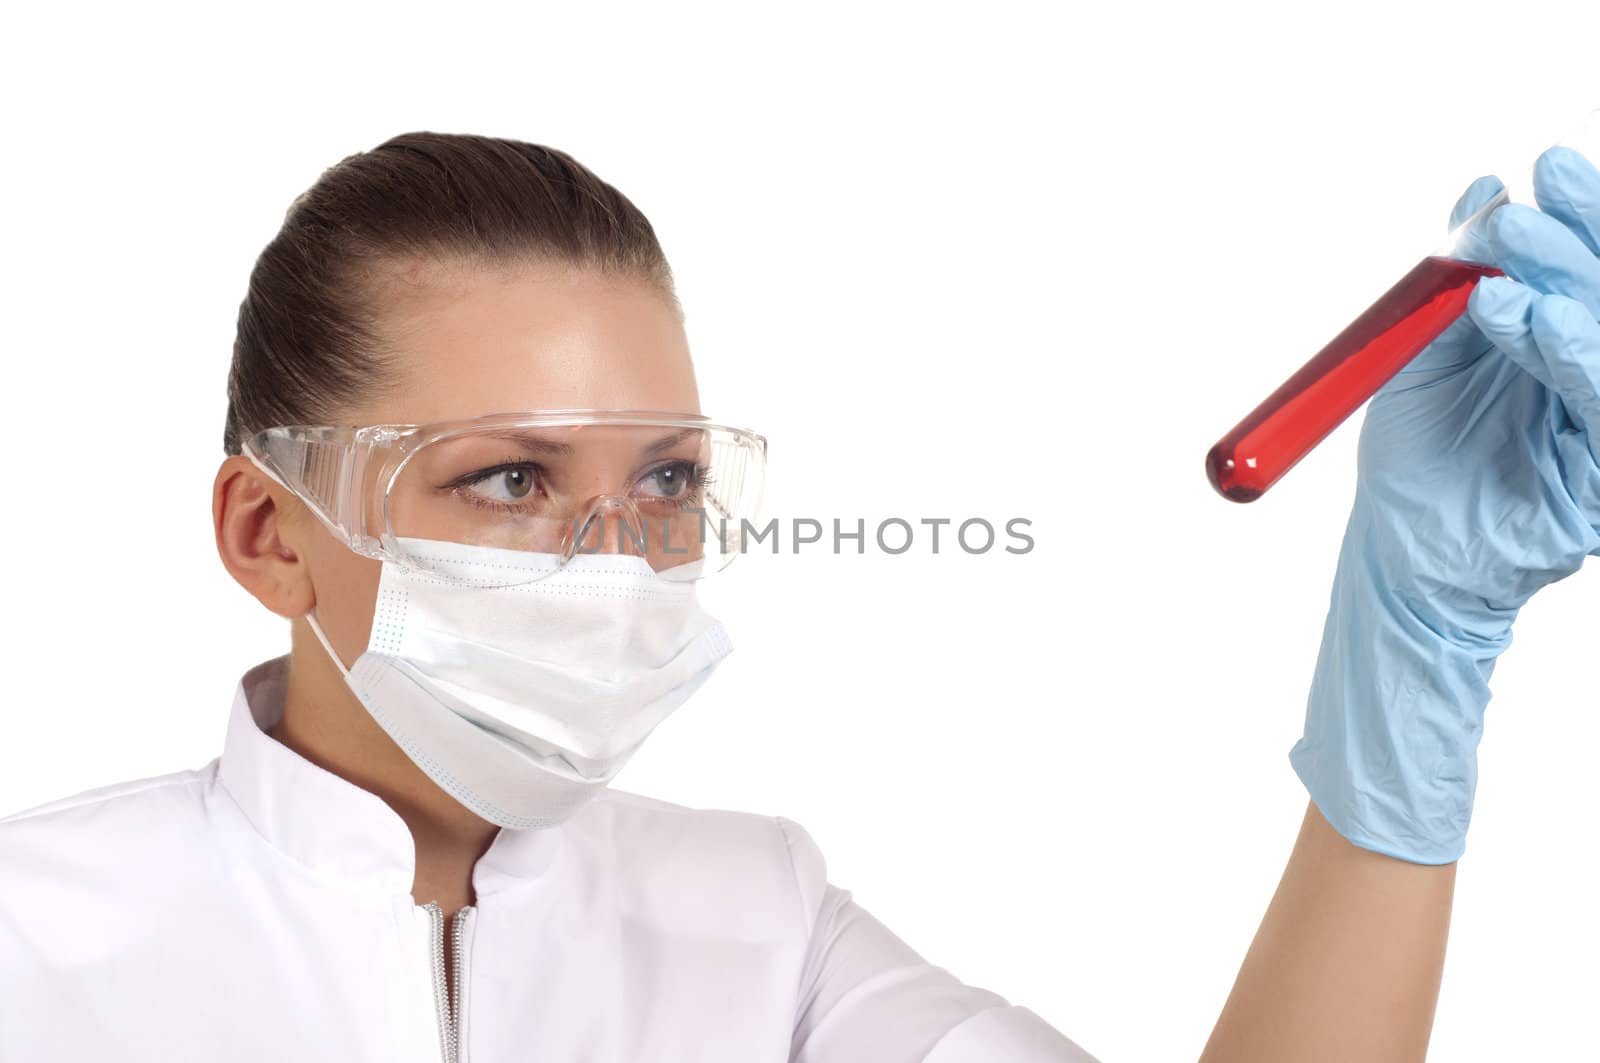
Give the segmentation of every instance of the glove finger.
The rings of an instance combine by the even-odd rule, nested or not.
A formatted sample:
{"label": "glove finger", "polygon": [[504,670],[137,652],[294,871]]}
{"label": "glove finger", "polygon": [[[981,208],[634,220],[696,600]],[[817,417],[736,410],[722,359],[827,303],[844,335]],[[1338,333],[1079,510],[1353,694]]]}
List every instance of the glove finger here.
{"label": "glove finger", "polygon": [[[1503,191],[1503,183],[1494,175],[1485,175],[1472,182],[1457,201],[1450,215],[1449,230],[1454,230]],[[1474,261],[1489,261],[1490,251],[1484,231],[1484,226],[1481,221],[1459,237],[1456,243],[1456,255]]]}
{"label": "glove finger", "polygon": [[[1380,393],[1399,392],[1437,380],[1440,373],[1457,371],[1474,362],[1490,349],[1469,315],[1464,314],[1448,327],[1380,389]],[[1472,182],[1459,197],[1450,213],[1449,226],[1452,231],[1500,195],[1504,189],[1503,183],[1494,175],[1484,175]],[[1455,239],[1456,254],[1467,259],[1485,262],[1492,261],[1484,228],[1487,215]]]}
{"label": "glove finger", "polygon": [[1563,223],[1584,243],[1591,253],[1600,255],[1600,171],[1585,157],[1573,149],[1559,146],[1547,150],[1536,162],[1534,170],[1535,196],[1541,210]]}
{"label": "glove finger", "polygon": [[1590,433],[1592,445],[1600,442],[1600,323],[1584,304],[1558,294],[1540,296],[1534,301],[1530,322],[1533,339],[1546,364],[1557,393],[1570,414]]}
{"label": "glove finger", "polygon": [[1487,203],[1504,188],[1503,184],[1495,175],[1486,175],[1478,178],[1469,185],[1459,198],[1452,210],[1449,222],[1449,228],[1454,229]]}
{"label": "glove finger", "polygon": [[[1464,314],[1453,322],[1379,391],[1384,393],[1402,391],[1437,380],[1440,373],[1459,370],[1477,360],[1489,347],[1475,329],[1471,320]],[[1451,212],[1449,226],[1453,230],[1495,198],[1503,189],[1503,183],[1492,174],[1474,180],[1459,197]],[[1489,261],[1481,223],[1457,239],[1458,254],[1483,261]]]}
{"label": "glove finger", "polygon": [[1529,288],[1505,277],[1487,277],[1478,282],[1468,300],[1467,316],[1488,339],[1515,364],[1552,391],[1558,390],[1532,331],[1533,306],[1540,296]]}
{"label": "glove finger", "polygon": [[1528,206],[1512,203],[1496,209],[1489,217],[1487,228],[1493,263],[1510,276],[1542,294],[1561,294],[1582,302],[1594,315],[1600,315],[1600,260],[1571,229],[1554,218]]}

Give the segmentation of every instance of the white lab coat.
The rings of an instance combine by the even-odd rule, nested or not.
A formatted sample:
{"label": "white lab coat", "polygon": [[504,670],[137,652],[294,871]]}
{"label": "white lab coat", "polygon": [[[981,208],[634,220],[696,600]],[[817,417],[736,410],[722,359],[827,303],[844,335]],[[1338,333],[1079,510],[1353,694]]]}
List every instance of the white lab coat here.
{"label": "white lab coat", "polygon": [[[202,768],[94,790],[0,820],[0,1061],[418,1061],[449,1060],[451,1034],[459,1034],[460,1063],[689,1063],[1093,1062],[1035,1014],[927,963],[826,879],[823,858],[805,830],[781,817],[689,808],[606,789],[558,829],[502,832],[473,870],[476,903],[461,916],[458,950],[444,957],[441,913],[413,903],[413,841],[402,819],[378,797],[313,764],[264,733],[282,710],[287,657],[251,668],[238,686],[221,757]],[[444,963],[458,964],[458,1022],[444,992]]]}

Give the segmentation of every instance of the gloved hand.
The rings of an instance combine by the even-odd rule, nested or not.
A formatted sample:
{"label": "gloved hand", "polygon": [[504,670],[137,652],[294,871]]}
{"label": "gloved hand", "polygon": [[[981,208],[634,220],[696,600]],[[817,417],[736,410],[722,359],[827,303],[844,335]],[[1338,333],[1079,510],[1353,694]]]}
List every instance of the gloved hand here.
{"label": "gloved hand", "polygon": [[[1539,209],[1508,203],[1474,226],[1484,258],[1509,276],[1480,280],[1462,317],[1375,395],[1366,412],[1358,444],[1358,484],[1339,557],[1325,628],[1308,700],[1304,734],[1289,755],[1321,814],[1342,834],[1359,846],[1421,864],[1451,863],[1462,854],[1476,783],[1476,753],[1495,660],[1508,645],[1517,611],[1538,589],[1575,572],[1600,541],[1600,171],[1571,149],[1552,148],[1535,165],[1535,190]],[[1467,189],[1452,215],[1452,228],[1499,191],[1499,181],[1483,177]]]}

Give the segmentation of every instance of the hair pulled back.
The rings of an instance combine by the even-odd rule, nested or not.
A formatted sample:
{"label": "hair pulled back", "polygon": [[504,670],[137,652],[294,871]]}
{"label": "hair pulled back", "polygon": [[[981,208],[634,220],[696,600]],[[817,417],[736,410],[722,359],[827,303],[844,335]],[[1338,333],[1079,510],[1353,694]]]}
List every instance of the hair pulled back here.
{"label": "hair pulled back", "polygon": [[256,259],[239,313],[230,374],[224,448],[238,455],[242,438],[274,425],[329,422],[339,408],[385,384],[388,356],[378,326],[385,270],[410,262],[464,261],[488,264],[559,263],[644,279],[676,302],[671,272],[649,220],[624,195],[560,150],[521,141],[477,135],[411,132],[339,161],[291,203],[281,228]]}

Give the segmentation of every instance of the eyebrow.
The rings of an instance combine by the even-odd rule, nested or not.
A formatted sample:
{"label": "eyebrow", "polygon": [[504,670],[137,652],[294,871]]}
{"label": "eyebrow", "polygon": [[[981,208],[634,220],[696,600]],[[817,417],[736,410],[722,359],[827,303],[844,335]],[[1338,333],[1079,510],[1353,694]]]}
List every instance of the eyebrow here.
{"label": "eyebrow", "polygon": [[512,429],[487,434],[495,438],[507,439],[532,452],[565,455],[570,455],[573,450],[571,444],[560,442],[532,433]]}
{"label": "eyebrow", "polygon": [[642,453],[648,455],[656,454],[669,449],[686,439],[699,434],[704,430],[693,428],[685,428],[662,437],[643,449]]}

